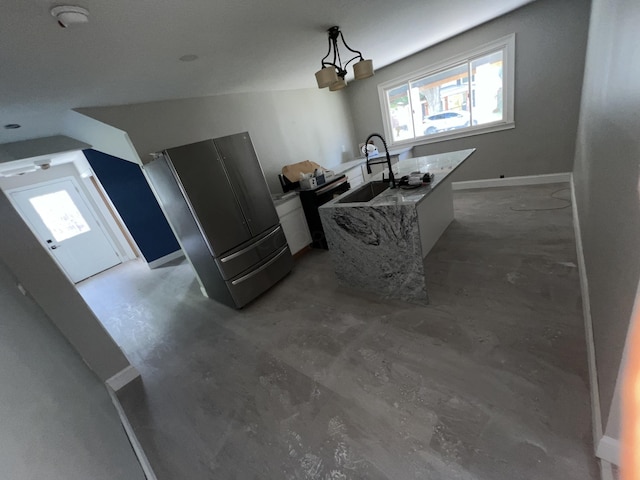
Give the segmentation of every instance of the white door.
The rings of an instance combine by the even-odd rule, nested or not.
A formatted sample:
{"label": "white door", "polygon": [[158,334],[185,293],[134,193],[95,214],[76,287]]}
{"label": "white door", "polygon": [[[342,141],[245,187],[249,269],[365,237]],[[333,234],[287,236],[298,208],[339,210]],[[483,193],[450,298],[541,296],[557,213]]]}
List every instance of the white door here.
{"label": "white door", "polygon": [[72,178],[68,178],[15,190],[8,192],[16,208],[35,234],[74,283],[121,263],[121,260],[97,220],[93,211]]}

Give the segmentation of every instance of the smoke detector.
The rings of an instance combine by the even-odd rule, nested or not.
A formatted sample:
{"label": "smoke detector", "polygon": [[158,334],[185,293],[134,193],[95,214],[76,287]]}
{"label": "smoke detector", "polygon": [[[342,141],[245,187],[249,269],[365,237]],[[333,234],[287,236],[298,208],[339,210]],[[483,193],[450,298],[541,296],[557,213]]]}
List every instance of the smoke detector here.
{"label": "smoke detector", "polygon": [[51,14],[57,19],[58,23],[62,28],[66,28],[71,25],[85,23],[87,23],[89,14],[88,10],[78,6],[56,6],[51,9]]}
{"label": "smoke detector", "polygon": [[45,170],[49,169],[51,165],[51,160],[49,159],[42,159],[40,160],[35,160],[34,163],[35,166],[41,168],[39,169]]}

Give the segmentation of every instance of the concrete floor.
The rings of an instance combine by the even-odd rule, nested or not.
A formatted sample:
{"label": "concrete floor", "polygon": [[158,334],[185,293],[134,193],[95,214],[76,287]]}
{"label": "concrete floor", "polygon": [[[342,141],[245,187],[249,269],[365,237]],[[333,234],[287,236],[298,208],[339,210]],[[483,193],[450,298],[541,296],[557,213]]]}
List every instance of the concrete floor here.
{"label": "concrete floor", "polygon": [[312,251],[298,260],[293,272],[273,289],[241,311],[235,311],[202,297],[191,270],[184,261],[150,272],[141,262],[130,262],[83,283],[79,290],[143,376],[141,381],[128,386],[118,395],[159,479],[372,479],[582,480],[599,478],[592,445],[586,352],[571,210],[567,184],[455,192],[456,219],[426,259],[430,307],[387,301],[337,285],[325,251]]}

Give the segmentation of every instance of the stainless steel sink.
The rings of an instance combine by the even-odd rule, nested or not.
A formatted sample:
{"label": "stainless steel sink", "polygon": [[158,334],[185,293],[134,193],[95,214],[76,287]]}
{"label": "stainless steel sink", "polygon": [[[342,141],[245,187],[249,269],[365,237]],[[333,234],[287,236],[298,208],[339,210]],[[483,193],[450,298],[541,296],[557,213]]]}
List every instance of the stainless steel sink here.
{"label": "stainless steel sink", "polygon": [[368,202],[389,188],[387,182],[368,182],[339,200],[337,203],[347,203]]}

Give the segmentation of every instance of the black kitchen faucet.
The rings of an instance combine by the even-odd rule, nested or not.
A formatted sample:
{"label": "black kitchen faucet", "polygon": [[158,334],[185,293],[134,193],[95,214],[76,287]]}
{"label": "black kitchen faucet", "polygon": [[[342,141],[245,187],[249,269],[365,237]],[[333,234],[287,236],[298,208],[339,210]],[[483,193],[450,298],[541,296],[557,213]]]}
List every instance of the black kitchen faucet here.
{"label": "black kitchen faucet", "polygon": [[[396,188],[396,184],[394,176],[392,170],[390,157],[385,139],[381,135],[377,133],[373,133],[366,139],[364,148],[365,152],[366,163],[367,173],[371,175],[372,171],[370,165],[380,164],[387,163],[389,171],[389,179],[391,183],[391,188]],[[386,160],[378,161],[370,161],[367,146],[372,137],[378,137],[382,141],[385,151],[386,156]],[[383,178],[384,180],[384,173]]]}

